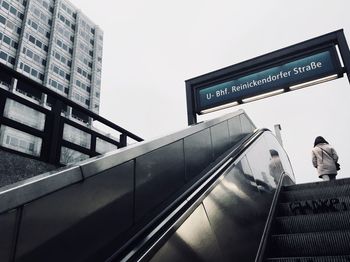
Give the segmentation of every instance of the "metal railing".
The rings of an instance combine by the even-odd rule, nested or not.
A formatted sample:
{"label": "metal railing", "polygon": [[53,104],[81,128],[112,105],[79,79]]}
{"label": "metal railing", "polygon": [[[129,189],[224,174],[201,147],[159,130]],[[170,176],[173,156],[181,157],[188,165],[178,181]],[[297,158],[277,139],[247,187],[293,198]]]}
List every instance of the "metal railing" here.
{"label": "metal railing", "polygon": [[[79,160],[101,154],[101,144],[109,145],[110,148],[121,148],[127,146],[129,138],[140,143],[143,139],[67,98],[44,86],[8,67],[0,62],[0,83],[3,87],[0,91],[0,148],[4,150],[12,152],[53,164],[58,165],[62,165]],[[119,140],[92,129],[89,125],[65,116],[69,106],[74,112],[92,121],[97,121],[118,132],[119,136]],[[47,95],[47,101],[49,101],[49,106],[44,106],[34,100],[28,99],[21,95],[19,89],[19,94],[6,90],[11,88],[14,78],[17,82],[17,87],[24,86],[33,90],[37,93]],[[14,136],[8,136],[11,132]]]}

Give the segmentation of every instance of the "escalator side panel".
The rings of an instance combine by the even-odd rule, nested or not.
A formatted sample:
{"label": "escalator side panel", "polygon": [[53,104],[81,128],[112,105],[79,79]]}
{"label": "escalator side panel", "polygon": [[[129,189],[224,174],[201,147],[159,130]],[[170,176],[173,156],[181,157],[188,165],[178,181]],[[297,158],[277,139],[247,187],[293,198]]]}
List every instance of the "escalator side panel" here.
{"label": "escalator side panel", "polygon": [[211,138],[209,129],[204,129],[206,130],[201,131],[190,136],[185,138],[184,141],[185,166],[186,170],[186,181],[188,181],[195,177],[206,168],[209,163],[213,161],[212,148]]}
{"label": "escalator side panel", "polygon": [[153,212],[155,208],[159,209],[164,202],[169,199],[171,195],[181,188],[185,183],[185,175],[183,141],[181,140],[153,151],[140,157],[136,158],[135,181],[135,221],[142,219],[145,215]]}
{"label": "escalator side panel", "polygon": [[[23,210],[23,216],[17,216],[18,239],[12,237],[11,225],[4,224],[9,231],[1,230],[0,242],[12,243],[16,241],[16,261],[55,261],[83,261],[93,256],[98,261],[117,252],[124,252],[124,247],[130,239],[133,241],[151,227],[153,222],[182,201],[182,194],[200,184],[208,173],[224,155],[226,149],[234,145],[238,146],[246,135],[243,130],[253,130],[255,126],[245,115],[243,110],[234,113],[187,128],[171,135],[105,154],[62,169],[40,175],[0,190],[0,219],[7,223],[6,213],[14,209]],[[0,258],[6,260],[9,254],[1,250]],[[241,126],[243,118],[245,127]],[[235,124],[241,127],[236,129]]]}
{"label": "escalator side panel", "polygon": [[242,127],[240,117],[235,117],[228,120],[229,135],[232,142],[232,144],[233,144],[240,140],[242,136]]}
{"label": "escalator side panel", "polygon": [[259,238],[262,232],[264,226],[264,222],[261,218],[266,215],[266,208],[263,204],[264,200],[262,195],[258,190],[254,181],[246,171],[247,167],[245,159],[244,159],[232,168],[228,173],[203,201],[211,226],[217,237],[220,247],[228,261],[232,261],[233,257],[237,261],[253,261],[255,256],[253,250],[257,250],[259,243]]}
{"label": "escalator side panel", "polygon": [[[259,190],[263,192],[272,189],[276,188],[278,181],[283,169],[276,170],[275,165],[275,161],[273,161],[270,152],[270,148],[266,140],[266,134],[264,134],[260,140],[254,145],[254,150],[247,150],[247,153],[246,153],[249,165],[252,171],[255,181],[258,186]],[[273,149],[274,151],[278,152],[277,150]]]}
{"label": "escalator side panel", "polygon": [[240,120],[241,124],[240,124],[242,127],[242,133],[249,133],[253,132],[255,128],[250,119],[246,114],[242,114],[239,116]]}
{"label": "escalator side panel", "polygon": [[[216,259],[216,261],[254,261],[259,248],[260,241],[262,237],[269,211],[276,188],[275,180],[278,182],[281,177],[282,172],[292,170],[287,155],[279,143],[275,143],[276,138],[269,132],[265,132],[238,157],[235,162],[222,173],[207,191],[197,196],[194,206],[203,206],[207,216],[211,230],[214,234],[216,238],[209,238],[213,245],[218,245],[221,252]],[[173,248],[176,244],[183,243],[178,240],[179,230],[173,227],[174,234],[170,233],[159,241],[160,244],[155,249],[160,248],[159,251],[151,250],[148,252],[154,254],[155,258],[161,255],[162,261],[168,261],[173,256],[179,256],[179,262],[182,258],[182,254],[174,254],[177,252],[185,252],[180,249],[177,251]],[[186,220],[190,225],[186,226],[188,235],[200,238],[206,235],[208,230],[197,226],[198,221]],[[191,256],[192,261],[209,261],[200,256]],[[187,210],[184,215],[191,217],[191,210]],[[281,157],[276,162],[276,157],[271,155],[272,151],[274,156],[276,154]],[[161,251],[165,249],[169,252]]]}
{"label": "escalator side panel", "polygon": [[0,261],[5,262],[9,262],[11,258],[11,252],[13,247],[15,235],[15,229],[17,210],[11,210],[11,211],[4,213],[0,215]]}
{"label": "escalator side panel", "polygon": [[225,121],[210,128],[213,148],[213,153],[214,159],[218,158],[220,155],[231,147],[230,139],[229,134],[228,125],[227,121]]}
{"label": "escalator side panel", "polygon": [[211,228],[203,206],[204,205],[199,205],[196,209],[186,220],[177,231],[156,254],[151,260],[153,262],[160,262],[164,261],[171,262],[193,262],[200,261],[211,262],[224,261],[222,254],[215,237],[214,233]]}
{"label": "escalator side panel", "polygon": [[132,226],[133,218],[133,198],[134,186],[133,182],[134,160],[123,164],[103,172],[97,176],[95,176],[34,201],[24,206],[17,249],[17,261],[82,261],[87,258],[118,235]]}

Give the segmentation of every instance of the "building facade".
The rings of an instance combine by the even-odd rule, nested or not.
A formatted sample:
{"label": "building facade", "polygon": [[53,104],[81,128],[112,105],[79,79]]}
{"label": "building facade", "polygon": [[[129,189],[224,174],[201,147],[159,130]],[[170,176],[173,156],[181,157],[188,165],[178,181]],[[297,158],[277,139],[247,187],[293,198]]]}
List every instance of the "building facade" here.
{"label": "building facade", "polygon": [[[103,33],[97,25],[96,25],[79,10],[67,1],[61,0],[0,0],[0,62],[5,64],[23,74],[94,112],[99,113],[101,79]],[[25,93],[35,99],[43,102],[44,98],[17,87],[15,81],[10,88],[15,92]]]}

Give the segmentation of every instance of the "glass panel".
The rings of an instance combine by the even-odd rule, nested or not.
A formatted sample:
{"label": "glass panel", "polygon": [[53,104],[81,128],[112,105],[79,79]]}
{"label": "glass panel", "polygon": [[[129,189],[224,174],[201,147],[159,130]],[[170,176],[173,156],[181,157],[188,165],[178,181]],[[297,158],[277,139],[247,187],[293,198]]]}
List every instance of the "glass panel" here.
{"label": "glass panel", "polygon": [[242,132],[248,134],[246,133],[250,133],[253,132],[255,128],[253,124],[251,122],[247,117],[246,115],[242,114],[240,116],[241,120],[242,130]]}
{"label": "glass panel", "polygon": [[15,121],[26,125],[37,129],[42,131],[44,130],[45,120],[45,114],[42,113],[29,107],[10,99],[7,99],[4,111],[4,116]]}
{"label": "glass panel", "polygon": [[106,141],[97,137],[96,140],[96,152],[103,154],[116,149],[118,148],[117,146]]}
{"label": "glass panel", "polygon": [[245,180],[246,184],[247,183],[252,187],[250,190],[250,191],[254,190],[252,188],[258,188],[258,186],[255,180],[254,176],[250,167],[246,156],[244,156],[237,165],[236,167],[240,168],[242,175],[242,176]]}
{"label": "glass panel", "polygon": [[60,162],[61,163],[66,165],[75,163],[89,158],[89,155],[84,154],[80,152],[64,147],[61,147],[61,151]]}
{"label": "glass panel", "polygon": [[90,149],[91,139],[91,135],[70,125],[66,124],[64,124],[64,126],[63,139],[86,148]]}
{"label": "glass panel", "polygon": [[270,149],[270,153],[273,159],[279,159],[279,163],[276,165],[277,171],[281,172],[285,171],[290,175],[294,177],[294,173],[289,159],[288,156],[284,150],[275,137],[270,133],[268,133],[264,136],[266,136],[266,140],[269,146],[269,148],[273,148],[274,149]]}
{"label": "glass panel", "polygon": [[268,190],[267,184],[275,188],[277,184],[280,173],[278,174],[275,169],[276,164],[276,160],[272,156],[268,147],[264,136],[257,141],[247,153],[247,158],[250,166],[253,172],[258,188],[262,191]]}
{"label": "glass panel", "polygon": [[235,143],[237,142],[245,136],[245,134],[242,134],[242,128],[240,118],[240,116],[237,116],[228,120],[229,131],[232,142]]}
{"label": "glass panel", "polygon": [[15,129],[7,126],[1,126],[0,131],[0,145],[7,148],[35,156],[40,156],[42,141],[42,139],[38,137],[29,134]]}

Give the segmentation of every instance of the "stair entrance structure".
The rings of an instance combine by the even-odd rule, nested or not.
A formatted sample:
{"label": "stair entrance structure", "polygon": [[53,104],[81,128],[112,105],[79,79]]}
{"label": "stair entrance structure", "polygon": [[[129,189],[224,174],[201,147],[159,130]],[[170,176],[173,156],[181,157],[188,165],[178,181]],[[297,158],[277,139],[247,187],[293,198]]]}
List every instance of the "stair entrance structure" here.
{"label": "stair entrance structure", "polygon": [[[349,261],[348,202],[349,179],[306,185],[296,185],[293,171],[287,154],[271,131],[257,128],[242,109],[233,113],[192,126],[171,135],[151,141],[143,142],[80,162],[64,168],[0,188],[0,262],[48,261],[52,262],[103,261],[191,261],[230,261],[247,262],[273,261],[332,262]],[[321,50],[301,58],[297,57],[296,61],[315,55],[321,55],[321,64],[331,62],[325,74],[336,73],[342,75],[332,57],[333,51],[322,46]],[[328,35],[330,46],[336,35],[341,40],[342,30]]]}
{"label": "stair entrance structure", "polygon": [[275,261],[284,262],[295,261],[339,262],[349,260],[349,179],[300,185],[294,185],[294,174],[287,155],[272,133],[265,129],[257,129],[242,110],[229,115],[205,122],[164,138],[148,142],[142,142],[131,147],[108,154],[96,157],[52,173],[47,173],[0,189],[0,261],[195,261]]}

